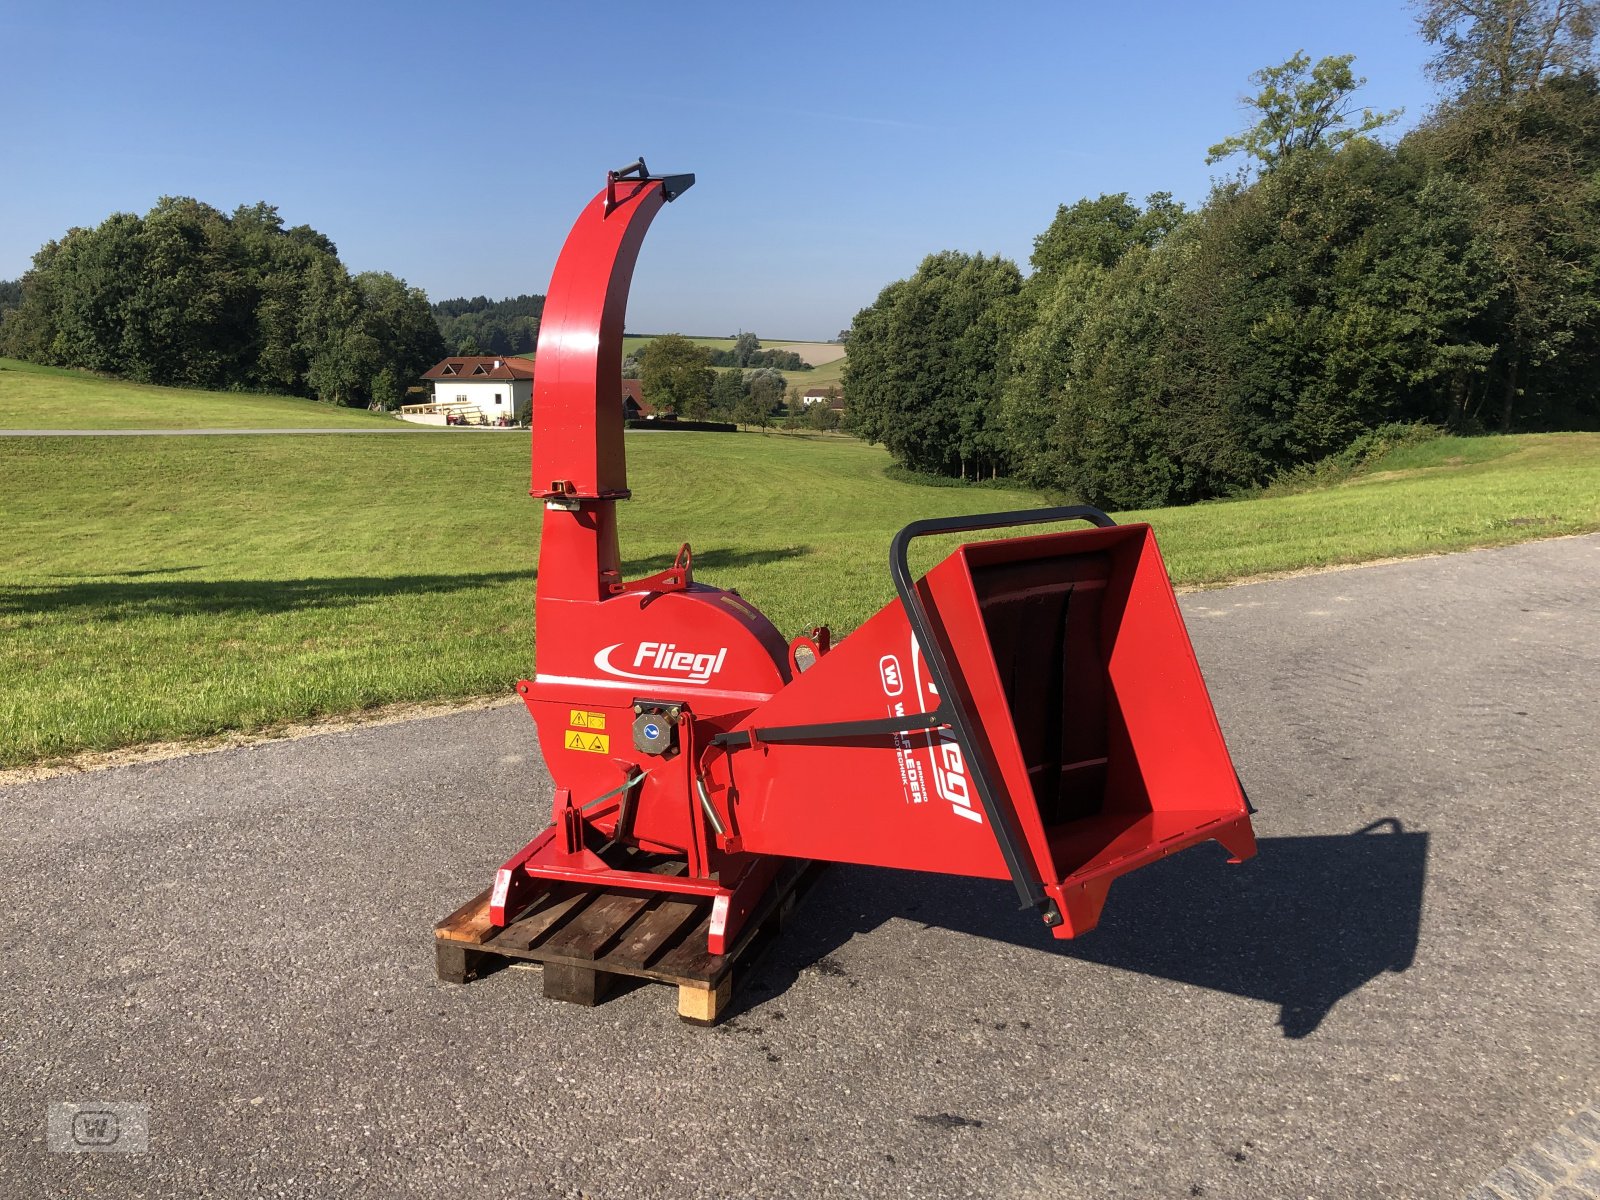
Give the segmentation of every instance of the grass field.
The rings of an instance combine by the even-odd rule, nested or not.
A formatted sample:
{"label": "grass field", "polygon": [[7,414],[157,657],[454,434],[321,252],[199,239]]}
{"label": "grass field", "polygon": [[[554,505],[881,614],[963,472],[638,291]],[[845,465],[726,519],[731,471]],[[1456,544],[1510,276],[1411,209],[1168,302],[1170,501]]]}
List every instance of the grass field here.
{"label": "grass field", "polygon": [[841,358],[815,367],[809,371],[792,373],[787,376],[790,383],[797,383],[804,389],[834,385],[841,385],[845,359]]}
{"label": "grass field", "polygon": [[261,428],[355,428],[397,424],[393,417],[291,397],[214,392],[133,384],[81,372],[0,358],[0,429]]}
{"label": "grass field", "polygon": [[[838,364],[844,358],[845,350],[839,343],[767,340],[763,339],[760,346],[764,350],[774,349],[794,351],[805,361],[814,364],[813,371],[796,373],[798,378],[811,379],[816,371]],[[688,341],[714,349],[733,350],[736,341],[731,338],[709,337],[686,337]],[[652,340],[653,335],[640,336],[625,336],[623,346],[624,356],[634,354]],[[837,382],[836,378],[828,382]]]}
{"label": "grass field", "polygon": [[[0,439],[5,511],[0,542],[0,766],[161,739],[207,735],[395,702],[501,693],[534,667],[532,609],[538,507],[527,495],[527,443],[522,437]],[[637,498],[621,506],[624,555],[630,576],[663,568],[681,539],[693,542],[702,580],[739,589],[789,634],[820,622],[846,633],[893,596],[885,559],[892,531],[914,518],[1038,505],[1033,493],[926,487],[884,479],[885,453],[838,437],[644,433],[629,435],[630,475]],[[1499,543],[1600,528],[1600,434],[1440,440],[1398,451],[1365,478],[1317,492],[1129,515],[1152,520],[1178,583],[1201,584],[1266,572]],[[927,545],[923,566],[941,550]]]}
{"label": "grass field", "polygon": [[[690,342],[710,348],[732,350],[735,345],[735,339],[720,337],[694,337],[683,335]],[[658,335],[625,335],[623,343],[623,353],[625,357],[636,353]]]}

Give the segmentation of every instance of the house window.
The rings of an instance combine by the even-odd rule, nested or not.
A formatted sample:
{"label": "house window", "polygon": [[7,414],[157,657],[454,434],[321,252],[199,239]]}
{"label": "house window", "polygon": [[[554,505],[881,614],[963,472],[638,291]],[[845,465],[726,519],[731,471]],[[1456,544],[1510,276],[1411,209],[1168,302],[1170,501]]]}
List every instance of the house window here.
{"label": "house window", "polygon": [[495,393],[494,397],[494,401],[495,405],[501,405],[503,401],[502,400],[502,393]]}
{"label": "house window", "polygon": [[456,403],[466,403],[469,397],[465,394],[459,394],[455,397]]}

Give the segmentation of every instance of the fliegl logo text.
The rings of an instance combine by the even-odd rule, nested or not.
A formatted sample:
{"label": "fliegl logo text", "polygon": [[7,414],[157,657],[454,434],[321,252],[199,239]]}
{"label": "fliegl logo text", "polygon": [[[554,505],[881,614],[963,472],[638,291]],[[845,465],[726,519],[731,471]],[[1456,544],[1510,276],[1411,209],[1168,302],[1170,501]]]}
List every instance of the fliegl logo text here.
{"label": "fliegl logo text", "polygon": [[[641,642],[631,656],[617,653],[625,644],[619,643],[606,647],[594,656],[594,665],[600,670],[617,678],[649,682],[702,684],[710,681],[722,668],[728,651],[725,647],[712,650],[684,649],[673,643],[647,642]],[[619,656],[624,666],[615,661]]]}
{"label": "fliegl logo text", "polygon": [[[927,764],[937,794],[950,804],[953,814],[981,825],[983,820],[980,810],[974,805],[969,774],[959,742],[950,731],[943,729],[930,732],[926,748]],[[938,689],[931,678],[924,674],[925,665],[914,637],[911,656],[917,691],[924,712],[934,711],[939,705]]]}

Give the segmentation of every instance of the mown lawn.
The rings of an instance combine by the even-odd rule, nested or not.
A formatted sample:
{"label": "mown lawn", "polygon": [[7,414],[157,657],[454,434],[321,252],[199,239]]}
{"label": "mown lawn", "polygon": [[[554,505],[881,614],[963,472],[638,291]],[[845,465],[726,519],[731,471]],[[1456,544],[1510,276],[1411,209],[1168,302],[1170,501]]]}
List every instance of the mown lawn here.
{"label": "mown lawn", "polygon": [[395,418],[358,409],[341,408],[295,397],[213,392],[135,384],[66,369],[45,367],[0,357],[0,429],[343,428],[398,425]]}
{"label": "mown lawn", "polygon": [[1569,433],[1471,438],[1443,438],[1394,450],[1365,475],[1335,486],[1296,495],[1213,503],[1120,515],[1119,520],[1148,520],[1155,527],[1175,581],[1182,585],[1209,585],[1258,574],[1518,542],[1535,538],[1600,529],[1600,433]]}
{"label": "mown lawn", "polygon": [[[172,737],[195,737],[395,702],[501,693],[534,666],[532,606],[539,507],[527,495],[528,444],[522,436],[436,436],[409,438],[0,439],[0,766]],[[931,488],[884,479],[882,451],[838,438],[638,432],[627,437],[635,499],[621,506],[624,558],[632,576],[663,568],[682,539],[694,543],[699,578],[739,589],[789,634],[820,622],[846,633],[892,597],[886,551],[893,530],[915,518],[1039,505],[1042,496],[988,489]],[[1438,441],[1397,452],[1375,475],[1325,491],[1148,513],[1179,584],[1211,583],[1250,574],[1506,542],[1600,528],[1600,434]]]}

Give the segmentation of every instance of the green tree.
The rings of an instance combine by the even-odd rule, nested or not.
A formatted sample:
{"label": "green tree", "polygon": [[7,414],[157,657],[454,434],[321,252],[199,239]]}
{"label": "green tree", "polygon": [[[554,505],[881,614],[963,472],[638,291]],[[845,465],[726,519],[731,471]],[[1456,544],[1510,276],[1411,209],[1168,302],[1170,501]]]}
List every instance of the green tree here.
{"label": "green tree", "polygon": [[1020,273],[1010,260],[948,251],[925,258],[912,278],[885,287],[875,302],[857,314],[850,333],[843,385],[851,400],[853,433],[886,446],[897,462],[913,470],[964,477],[990,475],[1004,469],[1005,450],[999,420],[1001,372],[1010,308],[1022,286]]}
{"label": "green tree", "polygon": [[1314,64],[1302,50],[1283,63],[1254,72],[1249,79],[1261,89],[1253,96],[1244,98],[1241,104],[1259,114],[1252,126],[1210,147],[1206,162],[1215,163],[1241,153],[1271,168],[1293,154],[1313,148],[1335,149],[1398,120],[1402,110],[1380,113],[1370,109],[1355,110],[1350,97],[1366,83],[1365,77],[1357,79],[1350,70],[1355,55],[1327,56]]}
{"label": "green tree", "polygon": [[332,252],[315,244],[307,227],[286,231],[276,208],[264,203],[236,208],[230,222],[235,244],[234,254],[248,293],[254,297],[254,329],[251,341],[255,358],[244,371],[243,385],[263,390],[296,391],[302,387],[307,361],[299,339],[299,313],[306,274],[313,259]]}
{"label": "green tree", "polygon": [[1461,181],[1476,199],[1475,234],[1485,242],[1494,263],[1496,280],[1480,340],[1497,346],[1481,388],[1463,401],[1466,411],[1503,430],[1568,426],[1593,420],[1600,388],[1596,317],[1600,312],[1600,88],[1591,74],[1550,78],[1510,101],[1470,99],[1445,106],[1408,141],[1436,172]]}
{"label": "green tree", "polygon": [[734,421],[743,427],[769,428],[772,418],[771,406],[751,391],[746,390],[742,394],[732,414]]}
{"label": "green tree", "polygon": [[444,339],[433,316],[425,294],[420,289],[409,287],[405,281],[385,272],[364,272],[353,279],[361,300],[360,326],[375,348],[376,356],[366,395],[372,407],[396,407],[405,386],[447,353]]}
{"label": "green tree", "polygon": [[1183,205],[1164,192],[1150,195],[1143,210],[1129,200],[1128,193],[1104,194],[1093,200],[1083,199],[1070,206],[1060,205],[1050,226],[1036,238],[1030,261],[1036,275],[1054,277],[1070,266],[1080,264],[1109,269],[1134,245],[1154,246],[1181,224],[1186,214]]}
{"label": "green tree", "polygon": [[1190,215],[1166,193],[1151,194],[1142,210],[1123,193],[1061,206],[1049,228],[1035,240],[1031,274],[1018,299],[1006,339],[1009,350],[1002,386],[1003,435],[1011,468],[1026,482],[1038,487],[1063,487],[1058,452],[1051,447],[1051,432],[1061,417],[1061,398],[1071,379],[1077,342],[1105,277],[1131,251],[1158,247],[1184,225]]}
{"label": "green tree", "polygon": [[840,413],[831,407],[830,402],[814,402],[804,408],[805,422],[814,430],[825,432],[837,430],[840,424]]}
{"label": "green tree", "polygon": [[361,295],[345,269],[337,259],[317,258],[308,274],[300,314],[300,340],[307,356],[306,386],[316,399],[337,405],[359,405],[367,384],[379,368],[376,343],[360,328]]}
{"label": "green tree", "polygon": [[806,413],[798,385],[789,385],[783,399],[783,428],[790,431],[797,431],[806,427]]}
{"label": "green tree", "polygon": [[717,419],[731,420],[740,402],[746,395],[742,372],[736,368],[721,370],[718,374],[712,388],[710,405],[712,413]]}
{"label": "green tree", "polygon": [[239,207],[230,216],[188,197],[164,197],[146,215],[114,214],[95,229],[75,229],[41,249],[22,282],[20,302],[0,329],[0,343],[8,352],[36,361],[79,366],[152,383],[292,392],[357,405],[392,397],[444,351],[423,293],[381,272],[350,279],[330,240],[306,226],[285,229],[276,209],[264,203]]}
{"label": "green tree", "polygon": [[143,381],[206,387],[239,386],[253,365],[256,296],[239,261],[237,240],[228,218],[215,208],[186,197],[163,197],[143,219],[140,231],[142,270],[127,316],[120,372]]}
{"label": "green tree", "polygon": [[716,373],[710,365],[710,352],[705,348],[676,333],[652,339],[637,355],[641,364],[641,386],[645,399],[658,411],[696,420],[701,419],[707,414]]}
{"label": "green tree", "polygon": [[[1426,11],[1476,14],[1446,42],[1461,91],[1394,146],[1367,137],[1387,116],[1354,112],[1349,57],[1312,64],[1303,54],[1258,74],[1260,123],[1214,151],[1245,153],[1271,169],[1222,182],[1192,215],[1160,196],[1142,208],[1119,194],[1062,206],[1035,244],[1032,276],[1017,290],[980,285],[966,256],[937,254],[859,313],[847,337],[851,430],[889,447],[899,463],[968,475],[991,454],[1030,485],[1121,508],[1192,501],[1263,483],[1288,468],[1346,451],[1392,423],[1432,422],[1465,430],[1600,426],[1600,82],[1586,70],[1594,15],[1576,0],[1423,5]],[[991,447],[997,385],[1003,445]],[[1517,47],[1528,28],[1544,39]]]}
{"label": "green tree", "polygon": [[787,380],[779,371],[769,368],[761,368],[751,373],[745,382],[746,389],[752,400],[770,417],[782,412],[783,401],[787,386]]}
{"label": "green tree", "polygon": [[752,358],[761,348],[760,342],[753,333],[745,332],[740,332],[735,340],[735,345],[733,349],[734,365],[740,368],[750,367]]}
{"label": "green tree", "polygon": [[1477,231],[1491,246],[1501,283],[1490,318],[1497,347],[1481,396],[1463,396],[1463,410],[1505,430],[1591,421],[1600,380],[1595,379],[1597,282],[1600,188],[1600,105],[1592,72],[1599,3],[1588,0],[1422,0],[1414,6],[1423,37],[1437,49],[1429,73],[1447,89],[1447,102],[1414,137],[1439,170],[1465,181],[1479,200]]}
{"label": "green tree", "polygon": [[0,319],[0,353],[28,361],[49,364],[61,362],[54,350],[62,301],[60,294],[61,281],[57,263],[64,243],[52,240],[34,254],[30,268],[19,282],[19,293],[14,303]]}
{"label": "green tree", "polygon": [[1366,431],[1391,421],[1456,421],[1496,350],[1484,322],[1499,288],[1489,247],[1476,230],[1479,203],[1469,187],[1434,172],[1425,156],[1364,141],[1337,155],[1296,156],[1249,186],[1221,186],[1199,213],[1153,245],[1133,244],[1107,269],[1089,254],[1038,285],[1044,288],[1014,340],[1005,414],[1019,473],[1028,483],[1115,507],[1138,507],[1194,500],[1260,482],[1287,466],[1339,451]]}
{"label": "green tree", "polygon": [[1457,98],[1505,101],[1534,90],[1545,78],[1576,74],[1594,67],[1593,48],[1600,8],[1596,0],[1415,0],[1413,5],[1422,37],[1437,50],[1427,66],[1430,76]]}
{"label": "green tree", "polygon": [[527,355],[535,352],[544,303],[544,296],[525,294],[492,302],[485,296],[452,298],[432,305],[432,311],[448,353],[463,355]]}
{"label": "green tree", "polygon": [[403,403],[406,390],[406,385],[391,365],[384,365],[371,380],[369,391],[370,400],[369,407],[375,410],[395,410]]}
{"label": "green tree", "polygon": [[113,214],[98,229],[71,229],[61,242],[45,247],[24,279],[24,313],[37,301],[49,306],[49,311],[36,314],[45,362],[149,379],[148,352],[141,344],[143,319],[140,307],[145,254],[142,219],[133,214]]}

